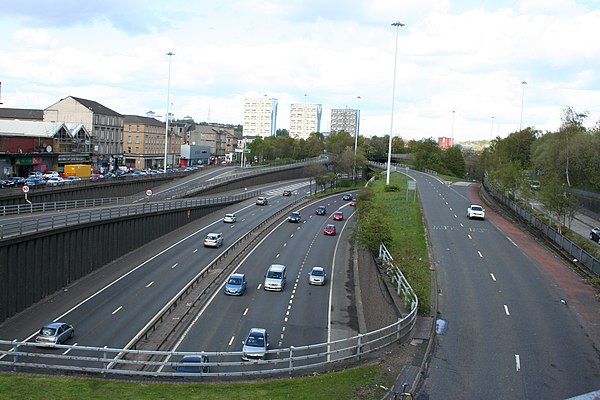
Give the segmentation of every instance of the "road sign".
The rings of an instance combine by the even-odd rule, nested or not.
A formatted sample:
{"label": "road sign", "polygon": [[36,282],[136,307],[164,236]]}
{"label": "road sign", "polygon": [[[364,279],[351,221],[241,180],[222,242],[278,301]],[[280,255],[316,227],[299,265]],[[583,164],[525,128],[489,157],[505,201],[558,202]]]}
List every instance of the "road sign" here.
{"label": "road sign", "polygon": [[24,193],[28,193],[30,189],[29,186],[25,185],[22,188],[22,192]]}
{"label": "road sign", "polygon": [[412,181],[410,180],[407,182],[408,186],[408,190],[416,190],[416,181]]}
{"label": "road sign", "polygon": [[241,149],[238,148],[234,149],[235,152],[240,153],[250,153],[251,151],[251,149]]}

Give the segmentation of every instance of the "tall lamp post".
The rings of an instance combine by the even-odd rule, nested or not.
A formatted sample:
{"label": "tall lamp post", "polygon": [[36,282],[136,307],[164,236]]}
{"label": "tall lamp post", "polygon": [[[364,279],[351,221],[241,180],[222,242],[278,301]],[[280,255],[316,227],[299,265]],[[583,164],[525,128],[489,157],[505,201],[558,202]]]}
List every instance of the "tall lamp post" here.
{"label": "tall lamp post", "polygon": [[356,175],[357,143],[357,139],[359,134],[360,124],[360,102],[361,96],[356,96],[357,102],[357,110],[356,117],[357,119],[355,129],[354,153],[354,158],[353,175],[353,179],[354,181]]}
{"label": "tall lamp post", "polygon": [[169,116],[170,94],[170,86],[171,64],[171,59],[174,54],[173,52],[169,52],[165,54],[169,56],[168,80],[167,96],[166,119],[165,139],[164,158],[164,171],[166,174],[167,166],[168,142],[169,120]]}
{"label": "tall lamp post", "polygon": [[390,25],[396,28],[395,54],[394,59],[393,87],[392,92],[391,120],[390,127],[390,132],[388,148],[387,170],[386,177],[386,185],[390,184],[391,158],[392,143],[393,125],[395,94],[396,71],[397,63],[397,49],[399,28],[405,25],[397,21]]}
{"label": "tall lamp post", "polygon": [[522,100],[521,107],[520,124],[519,131],[523,130],[522,129],[523,113],[524,96],[525,86],[527,84],[526,80],[521,82],[522,86]]}
{"label": "tall lamp post", "polygon": [[491,119],[492,124],[491,125],[491,130],[490,141],[494,140],[493,139],[493,135],[494,121],[494,116],[492,116]]}
{"label": "tall lamp post", "polygon": [[452,124],[451,133],[452,145],[454,145],[454,128],[455,114],[455,110],[453,110],[452,113]]}

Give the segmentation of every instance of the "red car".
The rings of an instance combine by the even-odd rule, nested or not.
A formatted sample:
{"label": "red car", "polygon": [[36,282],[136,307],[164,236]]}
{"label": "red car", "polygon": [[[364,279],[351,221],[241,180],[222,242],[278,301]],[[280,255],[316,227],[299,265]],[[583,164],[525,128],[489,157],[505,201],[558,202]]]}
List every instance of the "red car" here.
{"label": "red car", "polygon": [[335,221],[340,221],[344,219],[344,217],[343,212],[339,211],[335,211],[337,212],[334,212],[333,217],[332,219]]}
{"label": "red car", "polygon": [[327,224],[325,227],[324,232],[325,235],[332,235],[332,236],[336,234],[336,229],[335,225],[331,224]]}
{"label": "red car", "polygon": [[349,206],[356,206],[356,199],[352,199],[349,204]]}

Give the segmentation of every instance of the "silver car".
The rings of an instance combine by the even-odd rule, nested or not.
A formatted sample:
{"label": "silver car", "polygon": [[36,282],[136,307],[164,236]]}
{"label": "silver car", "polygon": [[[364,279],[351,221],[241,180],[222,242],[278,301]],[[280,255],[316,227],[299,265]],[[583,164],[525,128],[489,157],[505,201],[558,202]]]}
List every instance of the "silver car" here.
{"label": "silver car", "polygon": [[264,359],[269,346],[268,341],[268,335],[266,329],[262,328],[251,328],[246,338],[242,343],[243,346],[242,351],[242,359],[246,361]]}
{"label": "silver car", "polygon": [[236,215],[233,213],[229,213],[228,215],[227,213],[223,219],[223,222],[228,223],[235,223],[237,219]]}
{"label": "silver car", "polygon": [[204,247],[215,247],[217,248],[223,245],[223,238],[221,234],[222,233],[208,233],[204,241]]}
{"label": "silver car", "polygon": [[323,267],[319,266],[314,266],[309,274],[309,284],[314,285],[325,285],[326,275]]}
{"label": "silver car", "polygon": [[40,346],[52,346],[63,343],[74,336],[74,330],[73,326],[66,323],[58,322],[54,322],[45,325],[41,328],[38,334],[35,338],[36,344]]}

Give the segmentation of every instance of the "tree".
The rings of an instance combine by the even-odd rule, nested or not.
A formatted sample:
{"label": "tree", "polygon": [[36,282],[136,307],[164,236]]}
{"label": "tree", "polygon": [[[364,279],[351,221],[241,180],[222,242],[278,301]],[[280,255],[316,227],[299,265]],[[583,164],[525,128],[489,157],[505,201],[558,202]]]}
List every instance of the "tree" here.
{"label": "tree", "polygon": [[552,174],[544,178],[540,191],[539,200],[547,211],[555,216],[557,220],[557,228],[559,233],[562,234],[562,226],[569,226],[576,212],[580,206],[575,196],[569,191],[568,187],[558,175]]}
{"label": "tree", "polygon": [[276,130],[276,134],[275,135],[276,137],[287,136],[289,137],[289,131],[285,129],[281,129],[281,128]]}
{"label": "tree", "polygon": [[443,151],[442,156],[443,162],[446,167],[456,176],[460,178],[464,177],[466,172],[465,161],[462,153],[459,147],[453,146]]}

